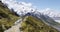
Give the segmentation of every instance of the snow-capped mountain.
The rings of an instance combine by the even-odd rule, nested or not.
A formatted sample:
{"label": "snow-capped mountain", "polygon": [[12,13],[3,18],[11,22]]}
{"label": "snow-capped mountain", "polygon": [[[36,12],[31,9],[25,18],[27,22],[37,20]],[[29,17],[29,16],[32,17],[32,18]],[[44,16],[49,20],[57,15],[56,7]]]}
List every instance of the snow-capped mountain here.
{"label": "snow-capped mountain", "polygon": [[11,0],[0,0],[5,4],[7,4],[9,9],[13,9],[14,11],[15,12],[19,15],[21,16],[26,14],[26,13],[35,11],[35,9],[31,7],[33,6],[29,3],[22,2],[18,2],[14,0],[15,1]]}
{"label": "snow-capped mountain", "polygon": [[45,10],[47,11],[43,11],[42,13],[47,15],[51,17],[60,17],[60,12],[58,12],[51,10]]}
{"label": "snow-capped mountain", "polygon": [[47,15],[51,17],[60,17],[60,12],[56,12],[50,9],[46,9],[42,12],[40,12],[39,10],[32,8],[32,4],[23,2],[18,2],[15,0],[16,1],[10,0],[0,0],[5,4],[7,4],[9,9],[14,9],[14,13],[15,12],[20,15],[24,15],[29,12],[32,12],[39,11],[39,12],[45,14],[43,15]]}
{"label": "snow-capped mountain", "polygon": [[[7,4],[8,8],[12,11],[11,9],[13,9],[14,13],[15,12],[20,16],[31,16],[35,17],[44,21],[45,24],[46,22],[46,24],[51,26],[59,30],[60,30],[60,25],[58,23],[60,22],[56,23],[55,20],[54,22],[55,18],[56,17],[60,17],[60,13],[56,13],[48,9],[42,12],[39,12],[41,11],[34,8],[31,7],[33,6],[29,3],[22,2],[18,2],[11,0],[0,0],[5,4]],[[54,18],[54,20],[53,19],[51,18]],[[59,19],[60,19],[60,18],[59,18]]]}
{"label": "snow-capped mountain", "polygon": [[45,15],[48,15],[50,17],[55,20],[55,21],[60,23],[60,12],[55,11],[50,9],[47,9],[41,12],[42,13]]}
{"label": "snow-capped mountain", "polygon": [[[32,13],[36,14],[39,18],[39,14],[40,15],[43,14],[48,16],[54,19],[55,21],[57,18],[60,19],[60,12],[54,12],[53,10],[49,9],[45,9],[45,10],[41,12],[41,11],[34,8],[32,8],[32,4],[31,3],[19,2],[15,1],[17,0],[12,1],[14,0],[0,0],[5,4],[6,4],[11,11],[12,11],[11,9],[15,10],[14,11],[15,12],[20,16],[26,15],[28,13]],[[38,14],[38,15],[37,15],[37,14]]]}

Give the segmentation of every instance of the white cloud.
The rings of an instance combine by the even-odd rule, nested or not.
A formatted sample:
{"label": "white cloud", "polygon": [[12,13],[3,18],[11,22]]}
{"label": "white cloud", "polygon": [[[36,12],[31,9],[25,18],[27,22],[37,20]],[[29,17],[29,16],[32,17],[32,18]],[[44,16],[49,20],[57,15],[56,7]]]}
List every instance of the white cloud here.
{"label": "white cloud", "polygon": [[46,8],[46,11],[51,10],[50,8]]}
{"label": "white cloud", "polygon": [[32,6],[32,4],[31,3],[27,3],[23,2],[21,3],[25,6]]}

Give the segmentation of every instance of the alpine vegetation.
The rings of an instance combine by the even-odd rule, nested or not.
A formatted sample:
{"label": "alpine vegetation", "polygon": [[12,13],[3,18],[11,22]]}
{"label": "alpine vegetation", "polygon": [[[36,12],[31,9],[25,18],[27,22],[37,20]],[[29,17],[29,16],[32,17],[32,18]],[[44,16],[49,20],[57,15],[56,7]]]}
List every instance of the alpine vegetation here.
{"label": "alpine vegetation", "polygon": [[[0,7],[0,11],[4,11],[0,13],[0,15],[2,15],[4,19],[7,21],[6,18],[9,19],[11,18],[11,20],[9,20],[10,22],[7,22],[8,24],[5,23],[6,27],[8,26],[8,28],[5,28],[5,26],[3,24],[1,24],[1,27],[4,27],[0,29],[3,30],[2,32],[59,32],[60,31],[60,23],[58,23],[59,21],[55,21],[55,18],[58,18],[59,20],[60,18],[57,17],[60,17],[60,13],[57,12],[56,14],[54,12],[51,12],[51,9],[48,8],[45,10],[44,11],[42,10],[42,11],[35,8],[34,7],[31,3],[26,3],[26,2],[19,2],[17,0],[0,0],[2,4],[3,3],[3,5],[0,4],[1,7]],[[1,21],[1,23],[4,23],[5,21],[3,22]],[[7,17],[3,16],[6,15]],[[2,7],[5,7],[5,8],[2,8]],[[5,10],[7,10],[7,12]],[[10,12],[12,13],[10,14]],[[9,16],[11,17],[9,18]],[[5,13],[5,14],[2,14]],[[57,15],[59,15],[57,16]],[[6,8],[6,9],[5,8]],[[5,9],[5,10],[4,10]],[[9,12],[9,13],[8,12]],[[1,17],[0,17],[1,18]],[[10,23],[10,24],[9,23]],[[9,24],[9,25],[8,24]]]}

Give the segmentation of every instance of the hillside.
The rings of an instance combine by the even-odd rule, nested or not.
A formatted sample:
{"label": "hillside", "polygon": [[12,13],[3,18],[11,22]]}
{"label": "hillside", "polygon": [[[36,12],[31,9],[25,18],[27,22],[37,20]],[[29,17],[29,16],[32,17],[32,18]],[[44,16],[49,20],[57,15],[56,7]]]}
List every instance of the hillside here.
{"label": "hillside", "polygon": [[3,4],[0,0],[0,32],[2,32],[7,29],[11,27],[18,18],[19,20],[19,18],[16,14],[11,12],[5,4]]}
{"label": "hillside", "polygon": [[[18,32],[18,29],[20,29],[21,31],[23,31],[23,32],[60,32],[56,30],[56,29],[50,26],[46,25],[42,20],[44,20],[44,19],[41,20],[34,17],[33,16],[30,16],[30,14],[28,12],[29,16],[27,18],[24,18],[25,16],[23,16],[21,18],[13,11],[13,9],[11,9],[12,11],[9,10],[7,6],[7,4],[4,4],[0,1],[0,32],[3,32],[6,31],[6,30],[10,32],[12,30],[12,31],[15,31],[16,30]],[[18,22],[14,25],[15,21]],[[42,17],[36,14],[37,16]],[[21,24],[21,28],[19,24]],[[21,14],[20,16],[23,15]],[[42,16],[43,18],[45,18]],[[20,20],[22,18],[22,20]],[[22,22],[22,24],[20,22]],[[22,11],[23,9],[20,12]],[[31,14],[34,15],[34,14]],[[19,20],[19,21],[16,20]],[[11,30],[10,30],[11,27]],[[24,19],[26,19],[24,20]],[[25,10],[24,10],[25,11]],[[27,11],[27,10],[26,11]],[[19,11],[18,11],[19,12]],[[35,11],[36,12],[36,11]],[[38,13],[38,12],[37,12]],[[24,13],[23,14],[24,14]],[[46,19],[45,19],[46,20]],[[18,25],[17,25],[18,24]]]}
{"label": "hillside", "polygon": [[35,17],[29,16],[28,17],[25,22],[24,20],[21,25],[23,26],[19,29],[22,31],[25,32],[59,32],[57,30],[52,27],[45,24],[42,20],[34,18]]}

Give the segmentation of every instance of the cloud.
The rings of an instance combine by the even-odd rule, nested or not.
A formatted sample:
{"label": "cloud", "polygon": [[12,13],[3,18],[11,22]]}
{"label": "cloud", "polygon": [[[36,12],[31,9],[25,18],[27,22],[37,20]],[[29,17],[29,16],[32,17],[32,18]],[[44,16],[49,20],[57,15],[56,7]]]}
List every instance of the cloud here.
{"label": "cloud", "polygon": [[23,2],[21,3],[25,6],[32,6],[32,4],[31,3],[27,3]]}
{"label": "cloud", "polygon": [[46,8],[46,11],[51,10],[50,8]]}

